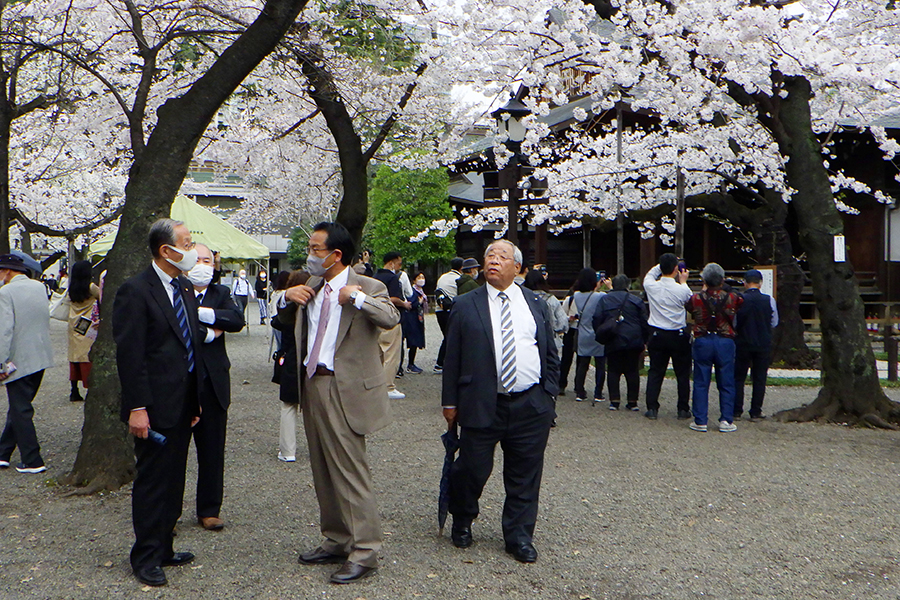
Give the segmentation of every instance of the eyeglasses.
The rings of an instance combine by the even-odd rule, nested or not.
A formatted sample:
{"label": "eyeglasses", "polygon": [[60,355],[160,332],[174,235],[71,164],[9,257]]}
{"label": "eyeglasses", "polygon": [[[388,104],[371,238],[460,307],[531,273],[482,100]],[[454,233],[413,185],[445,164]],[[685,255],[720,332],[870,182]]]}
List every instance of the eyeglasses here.
{"label": "eyeglasses", "polygon": [[326,248],[319,248],[311,246],[307,246],[307,253],[310,254],[317,254],[322,252],[326,252],[329,250]]}
{"label": "eyeglasses", "polygon": [[486,260],[495,259],[503,261],[510,261],[514,260],[514,258],[503,254],[499,254],[491,252],[486,255],[485,258]]}

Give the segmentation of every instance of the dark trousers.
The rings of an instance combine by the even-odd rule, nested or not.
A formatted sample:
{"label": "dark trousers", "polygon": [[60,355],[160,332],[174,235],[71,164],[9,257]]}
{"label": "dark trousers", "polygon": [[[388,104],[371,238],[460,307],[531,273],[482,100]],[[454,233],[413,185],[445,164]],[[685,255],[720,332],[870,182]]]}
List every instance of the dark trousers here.
{"label": "dark trousers", "polygon": [[659,396],[670,358],[671,359],[677,382],[677,411],[690,411],[691,344],[688,329],[674,330],[664,330],[652,327],[653,332],[647,346],[650,362],[647,381],[646,402],[647,410],[659,410]]}
{"label": "dark trousers", "polygon": [[547,394],[540,386],[536,385],[523,396],[511,402],[499,400],[494,420],[488,428],[460,428],[460,452],[451,469],[449,511],[454,517],[455,522],[470,522],[479,515],[479,498],[492,471],[495,447],[499,441],[504,454],[503,476],[506,495],[501,522],[505,543],[518,545],[531,542],[536,522],[544,455],[551,424],[556,415],[553,410],[537,414],[532,402],[548,402],[544,399],[529,398],[529,394]]}
{"label": "dark trousers", "polygon": [[606,369],[606,356],[595,357],[578,355],[576,361],[575,388],[576,397],[581,398],[587,398],[587,393],[585,387],[585,381],[592,357],[594,359],[595,371],[595,380],[594,399],[603,399],[603,386],[605,381]]}
{"label": "dark trousers", "polygon": [[627,387],[627,403],[636,405],[638,401],[640,384],[639,372],[642,349],[638,348],[629,350],[607,351],[607,362],[609,399],[611,403],[617,404],[621,400],[620,379],[624,374]]}
{"label": "dark trousers", "polygon": [[44,372],[42,370],[6,384],[9,405],[6,423],[0,438],[0,458],[8,462],[14,450],[18,446],[22,463],[27,467],[37,467],[45,465],[40,454],[40,448],[33,422],[34,409],[32,403],[40,386]]}
{"label": "dark trousers", "polygon": [[247,313],[246,312],[246,308],[248,304],[248,296],[244,295],[235,295],[233,298],[243,314]]}
{"label": "dark trousers", "polygon": [[173,531],[182,511],[187,456],[191,437],[190,414],[184,414],[177,426],[157,429],[151,422],[151,427],[168,438],[164,446],[146,439],[135,438],[135,449],[137,473],[132,489],[132,511],[135,542],[131,550],[130,561],[133,569],[150,568],[161,565],[162,561],[173,556]]}
{"label": "dark trousers", "polygon": [[752,392],[749,414],[752,417],[759,417],[762,413],[762,407],[766,390],[767,372],[770,362],[770,350],[751,350],[737,345],[734,369],[735,389],[734,415],[739,416],[743,413],[744,395],[744,387],[748,372],[751,372]]}
{"label": "dark trousers", "polygon": [[213,391],[207,380],[204,385],[209,387],[201,397],[211,394],[211,401],[204,403],[200,419],[192,431],[194,441],[196,448],[198,468],[196,508],[198,518],[218,517],[223,500],[225,447],[227,422],[227,412],[216,399]]}
{"label": "dark trousers", "polygon": [[[442,333],[445,337],[449,319],[450,311],[444,310],[436,311],[437,320]],[[443,367],[446,349],[446,344],[444,340],[442,340],[436,361],[436,366]]]}
{"label": "dark trousers", "polygon": [[563,338],[563,343],[561,355],[561,365],[559,389],[564,391],[567,386],[569,373],[575,354],[575,350],[577,338],[577,328],[569,328]]}

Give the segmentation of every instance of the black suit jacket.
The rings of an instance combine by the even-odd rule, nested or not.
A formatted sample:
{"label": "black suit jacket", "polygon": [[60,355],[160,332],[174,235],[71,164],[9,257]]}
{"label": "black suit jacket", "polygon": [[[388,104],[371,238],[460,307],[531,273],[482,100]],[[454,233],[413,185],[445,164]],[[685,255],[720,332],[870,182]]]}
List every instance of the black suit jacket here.
{"label": "black suit jacket", "polygon": [[188,372],[187,350],[174,310],[161,281],[154,269],[150,268],[126,281],[117,291],[113,308],[113,333],[116,344],[117,367],[121,386],[121,419],[127,423],[132,409],[146,407],[152,428],[169,428],[178,425],[186,410],[193,415],[199,415],[199,402],[195,377],[202,368],[202,348],[205,331],[201,334],[192,284],[185,277],[178,277],[188,319],[195,359],[194,372]]}
{"label": "black suit jacket", "polygon": [[[446,352],[442,380],[442,405],[458,408],[457,421],[463,427],[483,428],[489,426],[494,418],[496,410],[498,381],[487,286],[483,286],[457,298],[451,311],[446,334]],[[535,410],[540,413],[553,410],[553,397],[557,396],[560,367],[552,332],[551,320],[546,307],[529,289],[521,289],[535,319],[539,354],[541,358],[541,376],[539,384],[546,394],[541,395],[533,394],[529,396]]]}
{"label": "black suit jacket", "polygon": [[[204,377],[209,379],[209,386],[205,385],[201,386],[200,402],[202,406],[208,406],[210,402],[217,401],[224,411],[230,406],[230,363],[226,349],[224,333],[204,346],[202,362],[204,367]],[[240,332],[245,324],[242,312],[233,301],[229,290],[226,286],[212,284],[204,292],[200,306],[215,310],[215,321],[210,327],[231,333]],[[211,389],[213,397],[208,397]]]}

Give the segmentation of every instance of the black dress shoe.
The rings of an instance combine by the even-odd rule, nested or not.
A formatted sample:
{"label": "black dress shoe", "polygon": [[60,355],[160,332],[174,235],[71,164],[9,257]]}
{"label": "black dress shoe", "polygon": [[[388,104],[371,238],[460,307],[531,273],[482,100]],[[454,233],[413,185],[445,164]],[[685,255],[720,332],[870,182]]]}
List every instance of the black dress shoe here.
{"label": "black dress shoe", "polygon": [[190,552],[175,552],[171,558],[162,560],[162,566],[180,566],[192,562],[196,556]]}
{"label": "black dress shoe", "polygon": [[364,578],[374,574],[377,567],[368,567],[349,561],[344,562],[342,566],[330,576],[330,582],[337,584],[347,584]]}
{"label": "black dress shoe", "polygon": [[649,409],[651,410],[647,410],[644,414],[645,417],[652,420],[656,420],[658,417],[658,411],[653,409]]}
{"label": "black dress shoe", "polygon": [[520,544],[506,544],[506,552],[510,554],[518,561],[524,563],[534,563],[537,559],[537,551],[531,543],[524,543]]}
{"label": "black dress shoe", "polygon": [[451,528],[451,538],[453,545],[459,548],[466,548],[472,546],[473,540],[471,529],[471,523],[463,523],[457,524],[455,520]]}
{"label": "black dress shoe", "polygon": [[321,547],[317,547],[316,549],[310,552],[300,554],[298,558],[298,563],[306,565],[340,564],[346,561],[346,557],[330,553],[326,551]]}
{"label": "black dress shoe", "polygon": [[691,411],[681,410],[679,410],[677,416],[678,420],[684,420],[691,419],[693,415],[692,415]]}
{"label": "black dress shoe", "polygon": [[167,585],[167,579],[162,568],[158,565],[153,567],[147,567],[135,570],[134,573],[138,581],[146,585],[155,587]]}

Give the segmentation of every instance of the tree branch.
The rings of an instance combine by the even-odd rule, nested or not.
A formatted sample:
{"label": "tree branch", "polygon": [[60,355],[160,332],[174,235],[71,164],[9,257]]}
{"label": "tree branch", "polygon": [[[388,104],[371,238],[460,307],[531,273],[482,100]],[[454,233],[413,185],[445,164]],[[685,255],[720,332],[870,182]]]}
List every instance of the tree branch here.
{"label": "tree branch", "polygon": [[59,230],[55,229],[36,223],[28,218],[18,209],[12,209],[11,220],[17,221],[24,229],[30,233],[39,233],[51,237],[61,237],[70,238],[87,233],[101,226],[112,222],[119,218],[124,208],[124,203],[113,212],[99,220],[85,225],[69,229]]}
{"label": "tree branch", "polygon": [[[396,108],[384,122],[375,138],[363,155],[366,162],[369,162],[389,135],[391,129],[398,119],[401,113],[408,103],[417,87],[418,81],[414,79],[407,87],[399,101]],[[427,68],[427,63],[424,62],[419,65],[415,71],[417,78],[421,76]]]}

